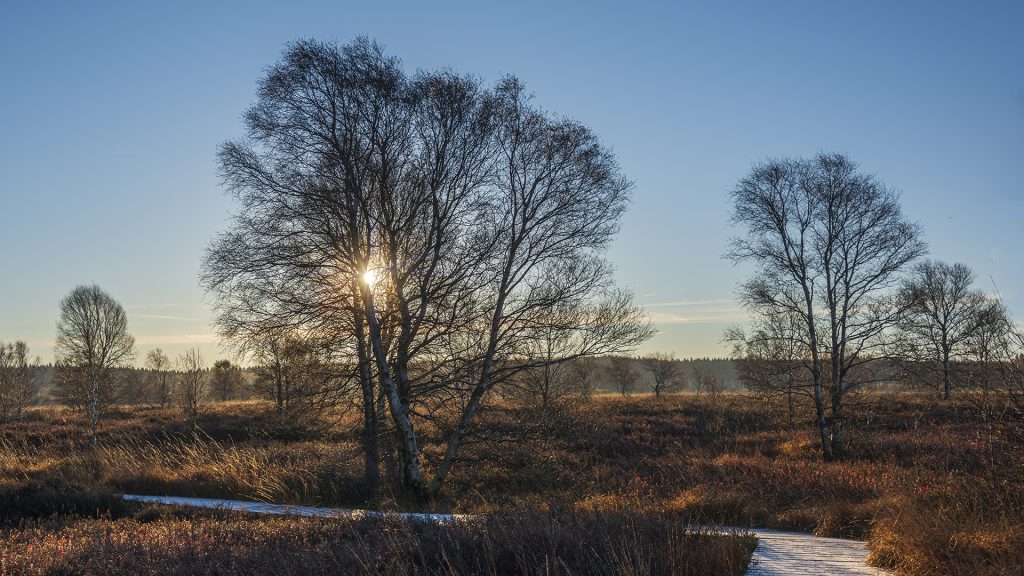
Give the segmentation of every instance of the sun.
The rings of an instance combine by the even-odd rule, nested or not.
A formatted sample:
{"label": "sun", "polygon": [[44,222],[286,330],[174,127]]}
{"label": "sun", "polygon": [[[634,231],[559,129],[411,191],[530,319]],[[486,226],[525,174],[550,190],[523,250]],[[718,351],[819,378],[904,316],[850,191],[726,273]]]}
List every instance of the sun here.
{"label": "sun", "polygon": [[375,284],[377,279],[376,272],[373,270],[367,270],[363,275],[363,280],[366,284],[372,288]]}

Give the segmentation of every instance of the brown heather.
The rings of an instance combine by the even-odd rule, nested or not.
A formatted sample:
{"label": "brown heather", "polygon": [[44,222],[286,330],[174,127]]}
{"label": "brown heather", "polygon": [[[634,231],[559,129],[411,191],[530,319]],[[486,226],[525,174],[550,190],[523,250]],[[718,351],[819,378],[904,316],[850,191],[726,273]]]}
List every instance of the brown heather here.
{"label": "brown heather", "polygon": [[[271,573],[388,573],[739,574],[749,555],[749,539],[686,534],[683,525],[705,523],[786,529],[868,539],[872,561],[906,574],[1019,574],[1024,564],[1024,461],[1020,443],[981,417],[969,403],[938,403],[919,395],[860,395],[851,408],[849,458],[827,463],[818,457],[809,413],[790,426],[781,409],[745,395],[727,393],[717,400],[685,394],[625,399],[605,397],[575,408],[556,408],[543,419],[534,410],[498,405],[483,414],[482,438],[468,447],[444,498],[424,510],[490,514],[485,523],[436,527],[301,519],[264,518],[128,509],[101,495],[110,492],[240,498],[286,503],[402,510],[412,509],[385,486],[373,492],[361,483],[356,432],[281,430],[259,403],[222,404],[204,414],[196,436],[170,410],[125,409],[104,424],[97,449],[88,449],[84,423],[61,409],[39,410],[26,421],[0,427],[0,470],[7,493],[23,492],[4,501],[1,568],[8,573]],[[429,438],[425,453],[435,456],[441,445],[437,437]]]}
{"label": "brown heather", "polygon": [[251,575],[310,574],[393,574],[496,575],[530,574],[661,575],[738,575],[744,572],[754,541],[752,537],[739,535],[725,537],[685,531],[674,516],[642,514],[525,514],[438,526],[400,521],[363,521],[197,514],[190,518],[176,518],[164,511],[161,517],[137,519],[75,519],[60,523],[29,523],[7,533],[0,554],[0,574],[240,574]]}

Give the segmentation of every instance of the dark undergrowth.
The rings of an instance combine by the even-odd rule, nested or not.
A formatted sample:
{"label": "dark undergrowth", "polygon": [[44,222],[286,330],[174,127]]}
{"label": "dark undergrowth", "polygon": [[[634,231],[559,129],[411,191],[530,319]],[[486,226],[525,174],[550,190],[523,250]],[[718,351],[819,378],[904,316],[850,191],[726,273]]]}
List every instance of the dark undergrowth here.
{"label": "dark undergrowth", "polygon": [[[301,574],[518,575],[742,575],[757,541],[748,534],[717,534],[687,530],[679,515],[666,513],[549,511],[494,515],[490,517],[437,524],[398,519],[351,520],[279,517],[131,505],[109,496],[52,492],[47,488],[25,486],[2,494],[0,502],[14,506],[6,511],[0,533],[0,575],[77,575],[156,574],[261,575]],[[13,524],[15,514],[25,515]]]}

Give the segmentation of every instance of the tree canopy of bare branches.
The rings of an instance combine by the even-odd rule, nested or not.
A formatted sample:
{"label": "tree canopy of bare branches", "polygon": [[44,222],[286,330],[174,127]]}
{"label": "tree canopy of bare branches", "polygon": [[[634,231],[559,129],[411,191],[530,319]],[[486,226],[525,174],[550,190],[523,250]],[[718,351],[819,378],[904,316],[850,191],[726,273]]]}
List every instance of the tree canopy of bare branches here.
{"label": "tree canopy of bare branches", "polygon": [[[973,367],[975,383],[981,387],[986,398],[993,385],[993,381],[1001,379],[1013,389],[1024,382],[1013,382],[1020,379],[1022,358],[1018,356],[1024,353],[1024,338],[1019,330],[1016,330],[1002,301],[997,299],[986,302],[977,313],[977,325],[966,342],[966,351]],[[997,368],[1004,366],[1007,370]]]}
{"label": "tree canopy of bare branches", "polygon": [[692,370],[693,375],[692,380],[694,390],[699,394],[706,391],[713,399],[717,399],[723,390],[723,387],[721,379],[713,368],[705,364],[696,364]]}
{"label": "tree canopy of bare branches", "polygon": [[127,365],[134,356],[134,338],[127,332],[127,316],[122,306],[96,285],[77,287],[61,301],[55,350],[56,364],[56,385],[65,402],[84,411],[90,422],[92,444],[96,444],[98,423],[105,410],[118,399],[121,385],[116,369]]}
{"label": "tree canopy of bare branches", "polygon": [[685,387],[687,380],[687,376],[682,370],[680,364],[672,354],[656,353],[641,359],[642,364],[651,372],[653,380],[652,389],[659,398],[663,392],[670,392]]}
{"label": "tree canopy of bare branches", "polygon": [[632,359],[627,357],[616,356],[609,359],[607,370],[608,375],[616,389],[622,397],[626,397],[633,393],[641,374],[637,370]]}
{"label": "tree canopy of bare branches", "polygon": [[896,193],[874,177],[859,172],[857,164],[840,154],[821,154],[811,159],[773,160],[758,165],[732,190],[733,222],[744,230],[733,239],[727,256],[735,262],[748,261],[757,265],[757,273],[740,287],[740,299],[755,316],[794,315],[802,326],[797,337],[806,351],[806,364],[811,380],[823,455],[828,460],[842,455],[845,398],[856,382],[847,377],[882,345],[879,336],[896,323],[902,311],[891,293],[901,271],[926,251],[918,226],[904,218]]}
{"label": "tree canopy of bare branches", "polygon": [[969,342],[984,326],[986,319],[985,313],[989,303],[984,292],[972,288],[974,273],[965,264],[949,264],[938,261],[925,261],[916,264],[901,287],[900,296],[906,312],[900,323],[903,356],[909,361],[925,366],[937,364],[940,372],[942,396],[946,401],[952,398],[953,378],[952,362],[966,358]]}
{"label": "tree canopy of bare branches", "polygon": [[178,404],[187,422],[194,428],[198,426],[198,419],[208,378],[204,359],[198,348],[190,348],[179,356],[177,360],[177,369],[175,390],[178,397]]}
{"label": "tree canopy of bare branches", "polygon": [[38,398],[41,386],[41,377],[38,358],[33,362],[30,358],[27,343],[20,341],[7,344],[0,342],[0,422],[20,418],[25,408],[33,404]]}
{"label": "tree canopy of bare branches", "polygon": [[171,362],[167,355],[159,348],[155,348],[146,355],[145,367],[148,371],[146,378],[147,398],[162,408],[169,406],[173,398],[174,388],[174,379],[170,373]]}
{"label": "tree canopy of bare branches", "polygon": [[755,319],[749,332],[737,327],[726,329],[724,341],[733,345],[733,355],[739,382],[748,389],[767,400],[777,397],[783,397],[791,424],[795,419],[797,400],[804,395],[813,399],[813,389],[810,383],[806,348],[802,334],[803,327],[801,318],[793,314],[778,314],[763,316]]}
{"label": "tree canopy of bare branches", "polygon": [[[612,286],[611,270],[603,256],[626,206],[631,184],[622,176],[613,156],[587,127],[536,109],[519,80],[507,78],[488,90],[476,79],[445,71],[406,75],[398,61],[367,39],[340,46],[312,41],[294,42],[260,81],[256,104],[245,115],[247,138],[226,144],[220,152],[221,174],[242,205],[231,229],[214,241],[204,265],[203,282],[215,297],[221,334],[237,341],[257,341],[259,332],[287,327],[334,343],[338,354],[353,359],[367,415],[380,393],[393,429],[401,486],[418,495],[437,494],[455,462],[462,442],[488,392],[518,374],[554,363],[535,344],[547,335],[558,334],[562,353],[559,362],[629,349],[651,335],[650,323],[626,293]],[[448,441],[429,482],[424,472],[416,428],[444,408],[459,415],[445,431]]]}

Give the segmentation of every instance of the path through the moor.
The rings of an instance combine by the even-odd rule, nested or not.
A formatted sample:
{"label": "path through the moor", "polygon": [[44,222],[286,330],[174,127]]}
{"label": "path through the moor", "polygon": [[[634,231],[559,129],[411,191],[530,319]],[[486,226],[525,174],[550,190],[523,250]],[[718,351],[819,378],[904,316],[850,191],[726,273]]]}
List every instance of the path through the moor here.
{"label": "path through the moor", "polygon": [[807,534],[756,529],[752,531],[758,539],[758,543],[745,576],[881,576],[891,574],[884,569],[868,566],[866,560],[868,553],[864,542],[844,539],[819,537]]}
{"label": "path through the moor", "polygon": [[[759,540],[745,576],[881,576],[891,574],[883,569],[871,567],[866,564],[867,550],[863,542],[843,539],[817,537],[809,534],[762,530],[752,530]],[[126,500],[148,503],[240,511],[265,514],[352,518],[400,516],[413,520],[432,522],[449,522],[472,517],[460,515],[380,512],[311,507],[216,499],[177,497],[147,496],[125,494],[121,496]],[[724,531],[744,531],[739,528],[712,528]]]}

